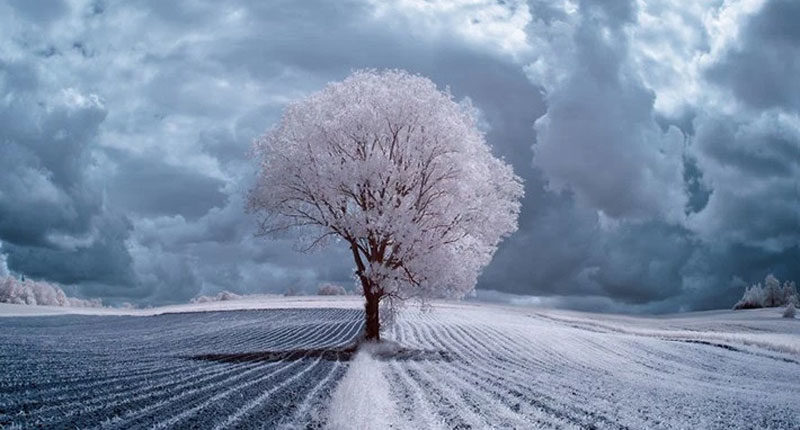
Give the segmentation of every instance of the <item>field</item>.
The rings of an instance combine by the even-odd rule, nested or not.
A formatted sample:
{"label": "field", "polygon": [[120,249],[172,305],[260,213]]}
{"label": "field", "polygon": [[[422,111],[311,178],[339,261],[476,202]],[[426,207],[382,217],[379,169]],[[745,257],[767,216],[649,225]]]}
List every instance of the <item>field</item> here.
{"label": "field", "polygon": [[410,307],[385,335],[400,347],[354,353],[347,348],[362,328],[362,314],[356,301],[306,304],[275,302],[271,309],[139,314],[0,317],[0,427],[94,428],[317,428],[370,424],[360,428],[613,428],[800,428],[800,321],[781,319],[777,310],[724,311],[655,318],[642,318],[487,305],[439,303],[428,313]]}

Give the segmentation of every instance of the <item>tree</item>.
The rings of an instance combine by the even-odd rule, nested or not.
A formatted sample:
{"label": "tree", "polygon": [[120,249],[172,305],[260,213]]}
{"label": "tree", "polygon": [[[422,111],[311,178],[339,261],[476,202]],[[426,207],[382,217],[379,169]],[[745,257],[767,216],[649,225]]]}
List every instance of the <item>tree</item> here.
{"label": "tree", "polygon": [[764,289],[760,283],[758,283],[746,288],[742,297],[734,306],[733,310],[744,309],[751,309],[764,307],[765,299],[765,293]]}
{"label": "tree", "polygon": [[357,71],[341,82],[328,84],[324,89],[288,106],[278,124],[254,143],[254,154],[259,163],[258,178],[248,197],[248,209],[260,215],[260,234],[269,234],[297,228],[303,229],[303,250],[309,250],[335,239],[347,245],[355,263],[355,273],[365,296],[366,340],[380,340],[380,303],[392,305],[398,301],[445,297],[460,298],[473,289],[481,269],[488,264],[500,241],[515,230],[523,191],[521,181],[509,165],[493,156],[476,124],[476,112],[469,102],[457,104],[449,93],[438,90],[429,79],[398,70],[380,71]]}
{"label": "tree", "polygon": [[0,277],[0,303],[22,304],[29,305],[64,306],[81,307],[98,307],[102,306],[101,301],[97,299],[86,300],[67,296],[63,290],[59,285],[50,283],[45,281],[35,281],[31,279],[22,279],[18,281],[12,276]]}
{"label": "tree", "polygon": [[795,304],[800,305],[800,303],[798,300],[798,294],[795,283],[794,281],[785,281],[783,285],[783,303],[788,304]]}
{"label": "tree", "polygon": [[768,274],[765,279],[763,288],[760,283],[755,284],[745,290],[743,297],[734,305],[734,309],[748,309],[766,307],[775,307],[790,304],[794,304],[798,302],[798,295],[794,281],[785,281],[782,286],[779,280],[772,274]]}
{"label": "tree", "polygon": [[775,307],[783,304],[783,290],[779,280],[772,274],[768,274],[765,279],[764,286],[764,307]]}

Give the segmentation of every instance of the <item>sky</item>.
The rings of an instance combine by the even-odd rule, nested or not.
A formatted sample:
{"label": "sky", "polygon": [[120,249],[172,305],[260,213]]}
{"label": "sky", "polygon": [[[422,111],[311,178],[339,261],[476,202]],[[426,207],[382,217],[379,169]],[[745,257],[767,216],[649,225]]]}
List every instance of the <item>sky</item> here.
{"label": "sky", "polygon": [[780,279],[800,280],[800,31],[800,2],[791,0],[685,1],[458,0],[446,1],[211,1],[9,0],[0,6],[0,270],[58,283],[71,295],[102,298],[105,303],[166,304],[227,290],[241,294],[315,290],[322,281],[353,286],[353,267],[346,250],[334,247],[308,254],[298,253],[291,238],[254,238],[255,220],[244,212],[244,195],[256,176],[248,153],[252,140],[273,127],[285,106],[361,68],[398,68],[425,75],[460,101],[467,97],[478,110],[488,143],[526,182],[519,230],[502,244],[478,282],[479,296],[496,299],[527,297],[557,306],[603,311],[666,312],[727,308],[737,301],[746,286],[773,272]]}

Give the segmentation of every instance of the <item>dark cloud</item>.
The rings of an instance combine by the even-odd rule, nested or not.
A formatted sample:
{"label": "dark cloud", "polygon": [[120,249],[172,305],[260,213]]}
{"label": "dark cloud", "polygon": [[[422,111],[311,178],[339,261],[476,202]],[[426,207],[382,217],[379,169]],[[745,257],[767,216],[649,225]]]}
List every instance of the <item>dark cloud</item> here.
{"label": "dark cloud", "polygon": [[598,286],[588,282],[588,269],[597,255],[601,234],[596,211],[576,206],[573,196],[568,193],[551,193],[543,191],[541,180],[530,178],[526,184],[526,196],[520,221],[520,230],[502,244],[490,266],[485,270],[479,285],[486,289],[495,289],[520,294],[529,294],[533,291],[547,295],[557,294],[572,295],[597,293]]}
{"label": "dark cloud", "polygon": [[[578,199],[614,218],[639,218],[657,216],[670,211],[676,204],[681,205],[680,179],[682,134],[673,127],[662,133],[654,115],[655,94],[643,84],[630,63],[628,52],[628,34],[624,26],[631,18],[631,6],[621,2],[612,2],[602,7],[593,3],[581,4],[581,14],[571,35],[549,35],[550,40],[560,37],[571,49],[560,57],[544,60],[554,63],[549,66],[563,73],[557,82],[545,83],[547,113],[536,121],[537,138],[534,147],[534,164],[543,171],[550,187],[557,190],[566,189],[573,191]],[[651,193],[654,188],[660,189],[661,195]]]}
{"label": "dark cloud", "polygon": [[778,118],[740,119],[722,116],[700,118],[694,145],[703,166],[715,181],[715,190],[709,200],[707,209],[697,215],[698,230],[709,239],[752,245],[756,244],[766,249],[778,249],[795,246],[800,242],[800,191],[798,179],[800,175],[800,129]]}
{"label": "dark cloud", "polygon": [[639,304],[664,300],[676,296],[682,292],[683,285],[684,267],[700,244],[691,232],[679,226],[674,226],[659,222],[649,221],[641,223],[626,223],[606,235],[597,259],[598,265],[596,270],[591,273],[590,278],[601,285],[606,296],[615,297],[627,302]]}
{"label": "dark cloud", "polygon": [[[686,224],[704,243],[685,270],[690,275],[684,283],[691,286],[689,301],[696,307],[705,308],[731,304],[730,296],[738,293],[744,284],[760,280],[770,272],[783,279],[800,279],[799,248],[800,240],[800,126],[795,115],[799,105],[797,81],[800,33],[794,24],[800,17],[797,2],[770,0],[752,14],[743,17],[736,42],[722,50],[718,59],[711,62],[704,77],[725,95],[731,94],[735,99],[725,102],[729,107],[741,102],[743,109],[706,109],[694,117],[689,149],[699,171],[703,173],[703,182],[713,189],[700,211],[690,215]],[[714,288],[701,288],[711,284]]]}
{"label": "dark cloud", "polygon": [[225,183],[222,179],[206,176],[202,171],[186,165],[171,165],[156,157],[144,157],[113,151],[108,151],[110,161],[118,166],[113,176],[106,183],[106,190],[110,204],[122,210],[142,216],[171,215],[180,215],[188,219],[195,219],[205,214],[212,208],[221,207],[226,204],[227,197],[223,190]]}
{"label": "dark cloud", "polygon": [[[0,127],[3,131],[0,147],[0,238],[8,266],[12,271],[36,278],[42,278],[67,284],[96,285],[103,295],[116,288],[129,288],[135,280],[126,243],[131,226],[126,217],[105,211],[102,194],[91,176],[96,165],[92,150],[107,112],[101,101],[96,96],[84,94],[73,88],[66,88],[54,93],[37,91],[40,83],[38,70],[31,63],[0,61],[4,99],[0,106]],[[90,293],[89,289],[76,294]]]}
{"label": "dark cloud", "polygon": [[793,177],[800,158],[800,147],[796,140],[799,136],[796,130],[787,129],[785,124],[781,124],[777,121],[762,124],[742,123],[739,119],[724,116],[717,118],[702,118],[696,137],[699,149],[719,163],[730,167],[747,175],[765,179],[771,177]]}
{"label": "dark cloud", "polygon": [[688,197],[685,209],[685,214],[697,213],[703,210],[708,203],[710,196],[713,191],[710,187],[704,180],[703,173],[698,166],[695,158],[687,154],[683,160],[683,176],[685,191]]}
{"label": "dark cloud", "polygon": [[741,44],[733,48],[712,67],[708,71],[709,80],[726,86],[741,100],[756,109],[779,107],[795,111],[800,110],[800,82],[797,78],[800,74],[800,27],[796,24],[800,13],[800,3],[792,0],[769,0],[758,13],[754,15],[744,24],[740,34]]}
{"label": "dark cloud", "polygon": [[[106,114],[105,109],[99,101],[70,89],[40,97],[35,92],[36,72],[30,65],[0,62],[0,72],[4,76],[2,90],[7,96],[0,105],[0,127],[4,131],[0,148],[0,202],[0,236],[5,241],[22,245],[47,245],[49,234],[83,235],[89,230],[92,217],[100,213],[101,199],[88,178],[88,172],[92,167],[90,147]],[[22,78],[18,74],[31,75]]]}
{"label": "dark cloud", "polygon": [[56,244],[49,247],[16,245],[12,242],[5,242],[3,250],[8,253],[8,264],[15,271],[36,278],[44,278],[65,284],[80,284],[85,283],[93,287],[87,288],[81,292],[91,295],[107,295],[110,286],[124,290],[131,288],[134,281],[134,275],[131,269],[132,260],[125,243],[131,228],[130,222],[122,215],[97,218],[93,224],[93,232],[85,243],[72,243],[55,240]]}
{"label": "dark cloud", "polygon": [[[552,210],[556,216],[543,216],[527,207],[527,226],[504,244],[484,276],[484,287],[520,293],[534,291],[552,296],[557,303],[580,307],[594,302],[598,308],[614,310],[601,300],[565,299],[569,296],[612,298],[632,310],[666,311],[678,309],[701,309],[730,306],[745,284],[772,272],[793,280],[800,275],[792,264],[799,241],[798,149],[800,145],[797,122],[780,113],[719,114],[705,106],[690,107],[668,113],[655,111],[656,92],[640,79],[639,58],[631,56],[630,26],[632,17],[629,7],[581,3],[577,15],[531,28],[533,40],[561,47],[560,56],[537,60],[530,68],[533,81],[544,84],[548,112],[537,121],[537,142],[534,146],[534,164],[544,172],[545,192],[562,189],[574,192],[575,199],[563,195],[559,206],[540,198],[528,203]],[[759,46],[764,36],[752,28],[769,29],[768,25],[756,24],[772,13],[770,4],[752,18],[742,46]],[[765,49],[774,49],[776,58],[795,58],[794,47],[777,43]],[[792,31],[775,31],[770,37],[791,37]],[[764,96],[757,86],[741,80],[741,84]],[[789,78],[772,75],[773,82],[779,85]],[[707,38],[700,38],[699,49],[709,49]],[[756,58],[748,58],[748,67],[758,67]],[[718,85],[739,83],[719,80]],[[684,215],[674,212],[682,207]]]}

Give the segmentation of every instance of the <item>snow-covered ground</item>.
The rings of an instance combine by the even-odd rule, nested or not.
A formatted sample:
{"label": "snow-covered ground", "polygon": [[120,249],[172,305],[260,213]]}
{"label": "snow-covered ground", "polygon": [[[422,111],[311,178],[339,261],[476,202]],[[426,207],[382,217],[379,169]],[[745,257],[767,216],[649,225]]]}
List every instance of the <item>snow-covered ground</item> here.
{"label": "snow-covered ground", "polygon": [[0,317],[44,316],[63,315],[150,316],[172,313],[184,313],[218,311],[251,310],[293,308],[325,308],[348,309],[363,308],[360,297],[350,296],[294,296],[272,295],[248,295],[236,300],[213,301],[172,305],[147,308],[99,307],[73,307],[20,305],[4,303],[0,303]]}
{"label": "snow-covered ground", "polygon": [[[265,297],[254,299],[140,310],[102,310],[105,315],[67,315],[0,319],[0,426],[92,427],[321,428],[615,428],[798,428],[800,416],[800,320],[781,319],[779,309],[704,312],[657,317],[635,317],[492,305],[439,303],[428,314],[409,307],[384,337],[398,342],[401,352],[362,351],[355,355],[341,349],[354,340],[362,326],[360,301],[352,297]],[[6,306],[0,307],[0,315],[20,313]]]}

